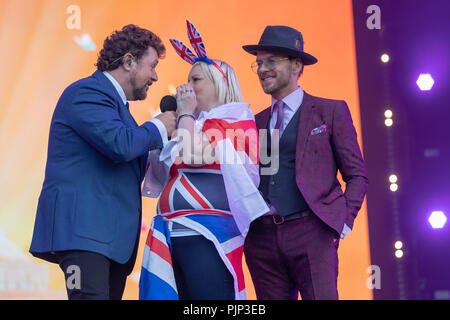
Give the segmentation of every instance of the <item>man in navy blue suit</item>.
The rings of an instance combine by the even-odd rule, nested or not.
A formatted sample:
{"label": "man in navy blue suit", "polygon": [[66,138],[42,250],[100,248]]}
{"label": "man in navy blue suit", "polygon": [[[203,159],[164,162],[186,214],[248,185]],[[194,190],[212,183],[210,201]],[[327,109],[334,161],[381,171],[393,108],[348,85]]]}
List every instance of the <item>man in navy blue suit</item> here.
{"label": "man in navy blue suit", "polygon": [[55,108],[50,129],[47,161],[44,181],[38,204],[33,237],[30,250],[34,256],[59,264],[66,277],[66,285],[69,299],[121,299],[127,278],[134,266],[140,234],[142,208],[141,203],[141,187],[149,149],[162,148],[176,126],[176,112],[165,112],[139,126],[130,113],[128,101],[145,99],[149,86],[158,79],[155,69],[158,62],[165,54],[165,48],[159,37],[150,31],[129,24],[106,39],[98,57],[97,68],[93,75],[71,84],[62,94]]}

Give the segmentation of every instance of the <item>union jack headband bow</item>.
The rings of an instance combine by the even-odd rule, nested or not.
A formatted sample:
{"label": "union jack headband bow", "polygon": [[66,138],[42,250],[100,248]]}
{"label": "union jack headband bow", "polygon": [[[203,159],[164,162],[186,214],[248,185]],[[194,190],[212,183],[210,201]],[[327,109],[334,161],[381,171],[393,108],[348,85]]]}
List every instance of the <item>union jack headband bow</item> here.
{"label": "union jack headband bow", "polygon": [[215,66],[222,74],[228,83],[228,78],[218,64],[212,60],[207,57],[206,52],[205,46],[200,34],[192,23],[188,20],[186,20],[187,24],[187,30],[189,39],[192,46],[197,54],[197,56],[182,42],[178,40],[174,39],[169,39],[172,45],[181,58],[188,62],[188,63],[193,64],[199,61],[203,61],[209,65],[211,64]]}

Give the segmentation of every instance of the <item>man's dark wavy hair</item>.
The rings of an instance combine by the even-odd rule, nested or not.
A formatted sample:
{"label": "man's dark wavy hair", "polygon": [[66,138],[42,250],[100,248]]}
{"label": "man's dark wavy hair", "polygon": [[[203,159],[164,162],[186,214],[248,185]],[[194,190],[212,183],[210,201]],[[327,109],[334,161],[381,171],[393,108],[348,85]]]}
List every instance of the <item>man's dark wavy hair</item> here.
{"label": "man's dark wavy hair", "polygon": [[150,46],[156,50],[159,58],[163,58],[165,54],[166,50],[160,38],[152,32],[132,24],[129,24],[119,31],[116,31],[105,39],[102,50],[100,51],[96,65],[99,71],[109,71],[114,70],[122,64],[122,57],[127,53],[131,53],[139,62],[139,60]]}

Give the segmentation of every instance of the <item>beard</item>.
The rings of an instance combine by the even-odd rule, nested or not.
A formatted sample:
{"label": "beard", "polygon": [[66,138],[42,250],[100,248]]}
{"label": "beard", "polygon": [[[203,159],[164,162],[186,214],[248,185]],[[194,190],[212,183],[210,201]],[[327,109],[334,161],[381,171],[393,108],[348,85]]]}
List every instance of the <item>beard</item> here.
{"label": "beard", "polygon": [[145,87],[141,88],[135,88],[133,89],[133,93],[135,100],[145,100],[147,96],[147,88]]}
{"label": "beard", "polygon": [[286,85],[287,81],[286,81],[278,76],[276,76],[271,84],[263,85],[265,84],[261,83],[263,91],[267,94],[271,94],[276,92],[282,88]]}
{"label": "beard", "polygon": [[138,87],[136,84],[136,78],[135,74],[131,77],[130,82],[130,83],[133,89],[133,100],[145,100],[147,96],[147,93],[148,89],[147,85],[141,86],[143,87]]}
{"label": "beard", "polygon": [[289,74],[281,72],[276,72],[276,73],[272,71],[265,74],[263,75],[266,76],[271,76],[274,78],[271,84],[264,84],[261,80],[261,84],[263,91],[267,94],[274,94],[288,86],[289,86]]}

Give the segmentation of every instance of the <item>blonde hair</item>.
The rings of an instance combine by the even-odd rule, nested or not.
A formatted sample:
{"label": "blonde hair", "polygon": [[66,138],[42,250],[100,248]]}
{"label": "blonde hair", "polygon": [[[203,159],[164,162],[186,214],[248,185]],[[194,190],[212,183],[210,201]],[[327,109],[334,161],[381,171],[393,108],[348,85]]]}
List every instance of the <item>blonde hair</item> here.
{"label": "blonde hair", "polygon": [[230,65],[222,61],[218,60],[213,60],[223,71],[227,78],[225,79],[224,75],[219,71],[217,67],[212,64],[207,64],[206,62],[200,61],[194,63],[192,67],[200,65],[202,69],[205,74],[214,84],[216,91],[218,97],[219,103],[224,104],[235,102],[243,102],[243,98],[237,76],[235,72]]}

